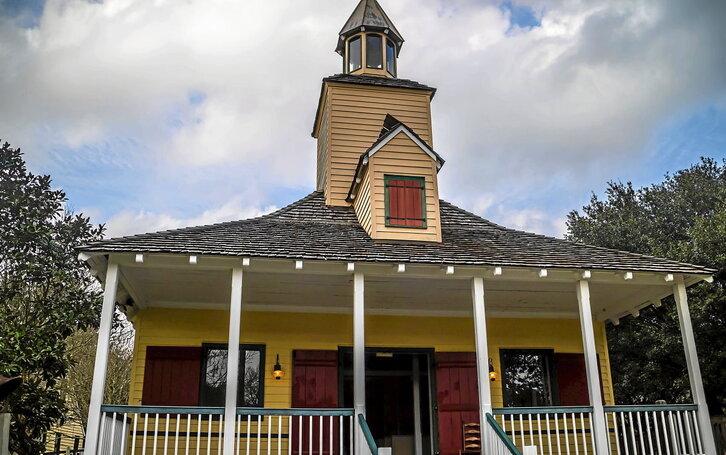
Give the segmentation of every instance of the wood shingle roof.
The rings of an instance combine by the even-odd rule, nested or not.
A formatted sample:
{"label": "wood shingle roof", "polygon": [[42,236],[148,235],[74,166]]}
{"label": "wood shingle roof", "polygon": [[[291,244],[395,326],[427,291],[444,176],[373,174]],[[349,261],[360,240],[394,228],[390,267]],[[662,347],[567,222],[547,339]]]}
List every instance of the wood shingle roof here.
{"label": "wood shingle roof", "polygon": [[362,262],[417,263],[460,265],[626,270],[655,272],[709,274],[712,270],[700,266],[626,252],[591,246],[502,227],[444,201],[440,202],[442,228],[442,243],[416,243],[384,242],[372,240],[360,225],[352,207],[327,206],[322,192],[317,191],[273,213],[256,218],[110,239],[82,246],[77,249],[84,252],[132,252],[212,255]]}

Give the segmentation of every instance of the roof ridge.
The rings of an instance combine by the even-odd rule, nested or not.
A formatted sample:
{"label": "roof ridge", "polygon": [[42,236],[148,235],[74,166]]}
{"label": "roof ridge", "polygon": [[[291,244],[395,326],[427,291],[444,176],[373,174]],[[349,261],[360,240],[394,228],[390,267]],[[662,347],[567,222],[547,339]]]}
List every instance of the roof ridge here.
{"label": "roof ridge", "polygon": [[522,234],[547,240],[562,243],[596,249],[603,251],[625,254],[635,257],[647,259],[655,259],[661,261],[665,261],[682,266],[697,267],[706,270],[711,270],[707,267],[679,261],[667,258],[648,255],[620,249],[604,247],[596,245],[559,238],[511,228],[495,223],[490,220],[461,208],[447,201],[441,199],[438,201],[454,209],[476,218],[495,228],[505,231],[517,234]]}

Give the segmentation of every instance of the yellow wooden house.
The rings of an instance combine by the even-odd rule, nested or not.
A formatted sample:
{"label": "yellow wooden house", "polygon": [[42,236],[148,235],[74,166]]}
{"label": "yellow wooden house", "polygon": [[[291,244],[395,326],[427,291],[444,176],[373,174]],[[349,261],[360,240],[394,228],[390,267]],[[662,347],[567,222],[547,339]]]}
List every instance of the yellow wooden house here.
{"label": "yellow wooden house", "polygon": [[[432,87],[399,77],[397,59],[405,40],[376,0],[361,0],[338,35],[336,49],[343,60],[343,73],[323,78],[312,134],[317,140],[317,187],[307,196],[271,214],[252,219],[111,239],[79,247],[80,255],[104,285],[104,300],[85,454],[246,454],[328,455],[591,454],[715,454],[687,304],[687,287],[709,279],[713,271],[696,265],[584,245],[502,227],[440,199],[437,175],[444,165],[445,150],[435,151],[431,121]],[[694,402],[687,405],[618,406],[614,399],[606,337],[607,326],[673,295],[678,307]],[[102,397],[112,313],[118,306],[137,329],[128,406],[105,405]]]}

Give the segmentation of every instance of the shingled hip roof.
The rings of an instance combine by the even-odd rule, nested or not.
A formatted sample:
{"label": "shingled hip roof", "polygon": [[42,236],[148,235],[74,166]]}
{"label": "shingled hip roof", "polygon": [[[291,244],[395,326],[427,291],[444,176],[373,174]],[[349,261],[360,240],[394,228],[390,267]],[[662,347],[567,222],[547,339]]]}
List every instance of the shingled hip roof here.
{"label": "shingled hip roof", "polygon": [[251,219],[123,237],[99,241],[78,247],[79,252],[96,252],[163,253],[368,262],[413,263],[430,264],[602,269],[676,273],[709,274],[714,271],[700,266],[626,252],[591,246],[505,228],[457,207],[444,201],[440,202],[442,228],[442,243],[402,243],[373,241],[359,223],[352,207],[327,206],[322,192],[317,191],[271,214]]}

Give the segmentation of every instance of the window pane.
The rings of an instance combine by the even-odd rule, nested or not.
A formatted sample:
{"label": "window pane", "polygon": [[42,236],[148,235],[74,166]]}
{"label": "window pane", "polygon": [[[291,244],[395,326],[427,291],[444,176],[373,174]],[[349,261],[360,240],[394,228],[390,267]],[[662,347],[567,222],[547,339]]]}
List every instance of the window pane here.
{"label": "window pane", "polygon": [[349,68],[349,72],[355,71],[361,68],[362,65],[361,60],[362,53],[361,50],[361,41],[360,37],[355,37],[348,42],[348,52]]}
{"label": "window pane", "polygon": [[390,40],[386,40],[386,60],[387,70],[391,75],[396,76],[395,63],[395,48],[393,44]]}
{"label": "window pane", "polygon": [[554,403],[551,386],[552,382],[551,376],[552,372],[552,353],[548,350],[521,350],[513,349],[501,351],[504,403],[505,407],[523,407],[552,406]]}
{"label": "window pane", "polygon": [[261,398],[260,394],[261,390],[261,352],[257,350],[246,350],[244,358],[245,359],[244,370],[244,383],[243,406],[252,407],[261,407]]}
{"label": "window pane", "polygon": [[366,37],[366,63],[368,68],[382,69],[382,40],[380,35],[372,34],[367,34]]}
{"label": "window pane", "polygon": [[[199,404],[203,406],[224,406],[225,402],[227,375],[227,346],[208,346],[204,349],[202,386],[202,390]],[[262,396],[264,361],[262,356],[263,346],[258,348],[240,347],[240,358],[237,405],[248,407],[262,407]]]}
{"label": "window pane", "polygon": [[227,348],[211,348],[206,351],[205,366],[205,374],[203,380],[203,385],[204,391],[203,395],[204,405],[211,406],[224,406],[227,375]]}

